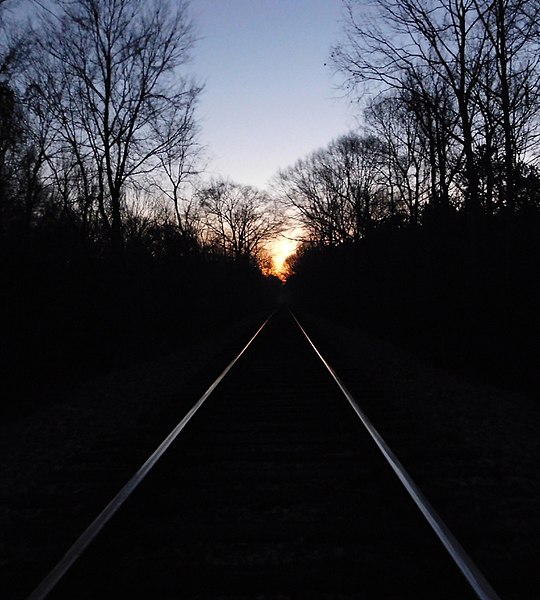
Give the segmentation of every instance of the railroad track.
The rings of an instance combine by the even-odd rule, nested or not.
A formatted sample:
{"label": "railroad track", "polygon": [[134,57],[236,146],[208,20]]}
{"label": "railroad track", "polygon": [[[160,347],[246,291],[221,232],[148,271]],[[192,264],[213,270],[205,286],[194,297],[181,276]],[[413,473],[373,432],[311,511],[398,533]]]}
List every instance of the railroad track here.
{"label": "railroad track", "polygon": [[283,310],[271,316],[141,468],[68,551],[28,599],[59,598],[364,598],[497,599],[493,590],[446,527],[291,312]]}

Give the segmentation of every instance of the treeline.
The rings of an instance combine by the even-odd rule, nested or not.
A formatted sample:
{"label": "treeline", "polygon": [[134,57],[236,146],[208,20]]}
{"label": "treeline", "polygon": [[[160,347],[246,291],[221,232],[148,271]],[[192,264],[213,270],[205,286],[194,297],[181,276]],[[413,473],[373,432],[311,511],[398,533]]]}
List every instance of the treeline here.
{"label": "treeline", "polygon": [[32,1],[32,19],[23,27],[19,12],[25,3],[0,2],[2,45],[0,56],[0,210],[2,377],[6,397],[41,396],[47,383],[76,379],[168,350],[247,312],[261,309],[268,300],[268,285],[261,271],[265,243],[281,226],[270,197],[257,190],[225,180],[203,181],[200,173],[205,160],[198,139],[196,105],[203,88],[187,71],[194,40],[187,2],[134,0],[49,1],[38,14]]}
{"label": "treeline", "polygon": [[532,382],[537,378],[534,357],[540,327],[538,274],[540,266],[540,188],[538,122],[540,107],[540,5],[532,0],[451,2],[444,0],[376,0],[369,10],[361,2],[347,2],[348,14],[343,43],[333,51],[333,59],[351,93],[364,95],[363,133],[344,136],[285,170],[279,177],[280,193],[307,233],[306,240],[290,264],[292,275],[288,283],[298,301],[320,308],[413,347],[437,362],[496,377],[499,381]]}

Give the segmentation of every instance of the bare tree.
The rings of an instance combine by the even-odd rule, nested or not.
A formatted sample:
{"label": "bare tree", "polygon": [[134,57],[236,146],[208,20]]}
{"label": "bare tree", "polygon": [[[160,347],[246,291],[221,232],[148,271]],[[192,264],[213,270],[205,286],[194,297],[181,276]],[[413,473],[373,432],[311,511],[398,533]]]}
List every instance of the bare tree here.
{"label": "bare tree", "polygon": [[269,195],[250,186],[241,185],[227,180],[217,180],[200,190],[198,196],[203,213],[208,242],[221,252],[239,261],[258,261],[265,258],[265,245],[283,231],[283,220]]}
{"label": "bare tree", "polygon": [[382,186],[383,178],[383,148],[378,139],[372,136],[362,137],[351,133],[330,143],[328,147],[317,151],[277,175],[277,191],[285,205],[291,209],[313,243],[331,246],[360,239],[370,231],[374,223],[387,216],[389,208],[385,191]]}
{"label": "bare tree", "polygon": [[128,184],[158,168],[162,156],[177,149],[180,153],[194,126],[193,107],[201,88],[190,79],[182,76],[179,70],[188,60],[193,41],[192,28],[188,18],[186,2],[138,0],[77,0],[69,3],[56,0],[53,5],[53,12],[44,14],[40,23],[39,44],[41,51],[35,84],[40,89],[56,119],[58,141],[71,151],[81,173],[91,160],[91,173],[96,181],[99,210],[105,225],[109,230],[113,251],[118,253],[123,245],[122,214]]}
{"label": "bare tree", "polygon": [[516,165],[531,148],[531,143],[537,142],[535,132],[540,104],[540,6],[537,1],[525,0],[492,0],[483,2],[475,0],[475,6],[487,34],[492,67],[489,71],[490,77],[483,81],[483,93],[479,96],[485,100],[482,106],[487,120],[489,119],[492,130],[501,129],[505,183],[502,193],[502,203],[512,210],[515,206],[515,187]]}
{"label": "bare tree", "polygon": [[374,19],[366,24],[360,21],[355,6],[359,3],[350,1],[348,5],[349,15],[345,43],[338,47],[333,54],[336,65],[347,77],[350,86],[355,89],[374,82],[386,89],[407,90],[411,82],[417,83],[434,76],[443,81],[454,97],[460,126],[459,137],[465,159],[466,187],[466,205],[471,214],[477,214],[479,205],[475,131],[474,126],[477,109],[474,103],[474,91],[477,86],[485,55],[486,35],[473,0],[375,0],[376,13]]}
{"label": "bare tree", "polygon": [[409,110],[401,97],[394,95],[385,95],[370,104],[365,114],[367,126],[380,140],[382,159],[381,168],[385,184],[388,189],[390,215],[394,217],[406,211],[409,223],[417,226],[421,207],[426,198],[426,160],[421,150],[422,142],[419,124],[413,113]]}
{"label": "bare tree", "polygon": [[[193,108],[184,113],[184,134],[178,142],[166,148],[164,152],[159,155],[160,167],[153,180],[153,184],[172,205],[178,231],[183,236],[198,238],[202,222],[198,204],[193,191],[194,184],[202,170],[202,160],[203,149],[198,140],[198,131],[193,122]],[[157,132],[164,140],[174,137],[176,125],[174,121],[162,121]]]}
{"label": "bare tree", "polygon": [[30,125],[31,115],[20,85],[21,74],[24,70],[29,46],[28,32],[22,29],[18,29],[9,22],[4,12],[7,7],[16,7],[16,2],[5,2],[0,4],[0,230],[9,212],[18,221],[28,227],[33,220],[35,208],[43,196],[39,180],[39,175],[44,162],[43,148],[35,137]]}
{"label": "bare tree", "polygon": [[[506,206],[513,210],[516,167],[522,160],[529,159],[537,140],[538,113],[540,108],[540,79],[539,24],[540,6],[536,0],[375,0],[372,4],[373,12],[364,19],[365,3],[349,0],[345,41],[333,51],[334,62],[346,78],[346,83],[353,92],[364,92],[373,87],[378,91],[393,90],[394,95],[402,98],[416,117],[426,143],[431,171],[431,197],[442,205],[446,205],[451,186],[461,189],[470,223],[474,225],[480,213],[492,214],[494,207],[494,195],[498,187],[499,207]],[[453,163],[446,160],[448,147],[453,149]]]}

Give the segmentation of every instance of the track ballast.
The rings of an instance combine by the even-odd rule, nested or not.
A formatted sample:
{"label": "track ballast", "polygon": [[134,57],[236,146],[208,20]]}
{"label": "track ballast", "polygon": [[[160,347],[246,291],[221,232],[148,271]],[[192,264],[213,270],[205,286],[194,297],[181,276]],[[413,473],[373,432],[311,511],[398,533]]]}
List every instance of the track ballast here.
{"label": "track ballast", "polygon": [[79,559],[60,579],[47,597],[54,598],[386,598],[497,598],[487,585],[484,597],[469,585],[391,469],[287,310],[275,314],[151,471]]}

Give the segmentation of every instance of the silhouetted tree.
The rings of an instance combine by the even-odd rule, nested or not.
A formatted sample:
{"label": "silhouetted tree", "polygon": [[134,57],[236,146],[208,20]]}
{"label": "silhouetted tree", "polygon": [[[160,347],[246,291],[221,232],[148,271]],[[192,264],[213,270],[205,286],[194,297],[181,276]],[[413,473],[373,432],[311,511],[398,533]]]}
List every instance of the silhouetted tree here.
{"label": "silhouetted tree", "polygon": [[382,169],[384,184],[387,189],[390,216],[406,215],[407,221],[413,225],[418,225],[421,207],[426,198],[426,181],[427,165],[421,149],[421,140],[418,121],[407,108],[402,98],[388,95],[377,99],[367,109],[365,115],[367,126],[380,140],[382,160]]}
{"label": "silhouetted tree", "polygon": [[0,228],[3,229],[8,214],[10,197],[12,193],[12,189],[14,162],[14,153],[16,146],[20,127],[15,112],[16,101],[13,91],[6,81],[0,81]]}
{"label": "silhouetted tree", "polygon": [[54,16],[46,13],[39,24],[39,51],[36,57],[33,84],[55,118],[55,143],[65,165],[65,155],[73,156],[67,170],[75,170],[85,189],[86,198],[94,196],[102,221],[109,233],[113,251],[118,254],[123,246],[123,231],[122,218],[128,186],[159,167],[163,157],[182,156],[195,125],[194,107],[201,88],[178,71],[188,60],[193,40],[186,2],[138,0],[79,0],[67,3],[57,0],[53,6]]}
{"label": "silhouetted tree", "polygon": [[25,70],[29,44],[29,39],[26,31],[11,33],[6,31],[7,26],[0,13],[0,25],[3,29],[0,53],[0,221],[0,231],[5,233],[7,223],[28,229],[37,215],[36,213],[45,196],[40,176],[45,160],[42,146],[39,142],[31,125],[32,118],[30,109],[20,85],[21,75]]}
{"label": "silhouetted tree", "polygon": [[486,3],[475,0],[475,6],[484,26],[489,42],[488,52],[491,59],[490,77],[484,81],[484,96],[490,100],[487,117],[501,129],[502,147],[502,161],[504,165],[504,186],[501,190],[502,204],[513,211],[515,207],[515,189],[516,167],[537,139],[535,122],[540,108],[540,64],[538,30],[540,14],[540,6],[537,2],[529,0],[494,0]]}
{"label": "silhouetted tree", "polygon": [[283,228],[283,220],[269,195],[250,186],[242,185],[226,180],[216,180],[200,190],[198,196],[203,214],[206,240],[208,244],[237,261],[257,261],[265,258],[264,245],[279,234]]}
{"label": "silhouetted tree", "polygon": [[387,89],[410,90],[410,85],[436,75],[453,94],[460,127],[459,136],[463,150],[466,181],[465,202],[469,213],[474,219],[478,212],[479,205],[474,123],[476,116],[476,108],[473,101],[473,92],[476,87],[483,64],[486,35],[472,0],[466,2],[415,0],[375,0],[376,19],[366,23],[355,8],[359,3],[349,2],[349,16],[346,35],[346,42],[337,48],[334,54],[335,63],[347,76],[353,89],[373,81]]}
{"label": "silhouetted tree", "polygon": [[[201,172],[201,157],[203,150],[198,141],[198,131],[192,121],[192,115],[188,114],[185,124],[185,134],[180,142],[168,148],[159,156],[160,168],[154,177],[153,184],[172,205],[176,222],[176,226],[181,235],[196,240],[200,238],[202,226],[202,219],[199,205],[193,193],[193,184]],[[161,134],[165,138],[171,137],[173,133],[170,129],[175,126],[174,122],[165,122],[161,124]]]}
{"label": "silhouetted tree", "polygon": [[[422,131],[429,157],[432,200],[445,207],[450,193],[457,199],[456,190],[462,195],[471,225],[484,213],[492,214],[496,203],[513,210],[514,173],[517,164],[536,150],[539,102],[538,3],[533,0],[468,0],[460,3],[449,0],[375,0],[372,11],[367,17],[362,3],[349,0],[345,42],[335,49],[334,60],[352,92],[366,91],[369,85],[377,90],[394,90],[393,96],[400,98],[415,116]],[[447,161],[447,148],[452,149],[453,161]],[[498,162],[503,169],[494,168]]]}
{"label": "silhouetted tree", "polygon": [[384,184],[385,148],[375,136],[361,136],[351,133],[330,143],[328,147],[317,151],[299,161],[293,166],[280,172],[277,177],[277,192],[284,203],[303,227],[309,240],[319,244],[332,246],[361,239],[371,230],[376,223],[390,216],[392,207]]}

